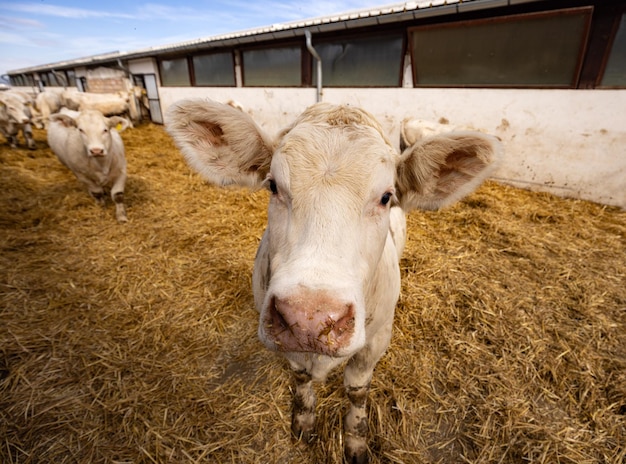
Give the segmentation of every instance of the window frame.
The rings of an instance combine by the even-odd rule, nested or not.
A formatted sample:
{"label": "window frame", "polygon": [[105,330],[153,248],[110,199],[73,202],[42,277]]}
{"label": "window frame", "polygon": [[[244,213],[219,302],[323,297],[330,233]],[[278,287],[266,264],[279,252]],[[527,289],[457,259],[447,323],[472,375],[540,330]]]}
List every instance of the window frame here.
{"label": "window frame", "polygon": [[[192,87],[236,87],[237,81],[234,51],[233,49],[215,49],[204,52],[195,53],[188,56],[188,65],[190,69],[190,78]],[[233,81],[233,85],[221,84],[198,84],[196,74],[194,59],[212,55],[226,55],[226,54],[230,55],[230,62]]]}
{"label": "window frame", "polygon": [[70,87],[75,87],[76,85],[76,79],[77,81],[76,73],[74,69],[66,69],[65,73],[67,80],[67,86]]}
{"label": "window frame", "polygon": [[[327,88],[339,89],[360,88],[382,89],[387,88],[402,88],[403,78],[404,60],[408,46],[408,36],[407,32],[408,28],[404,26],[400,26],[389,29],[374,29],[366,31],[366,33],[332,34],[321,36],[312,43],[314,47],[345,41],[357,41],[361,40],[365,41],[373,38],[386,37],[398,37],[402,42],[399,62],[397,72],[397,81],[394,86],[384,85],[344,85],[338,86],[334,85],[330,85],[324,80],[325,70],[322,64],[322,87]],[[316,72],[316,60],[307,50],[307,54],[310,58],[309,63],[310,74],[308,82],[312,86],[316,86],[315,76]]]}
{"label": "window frame", "polygon": [[[304,41],[285,41],[287,42],[266,43],[261,45],[240,47],[239,49],[240,57],[240,62],[242,82],[241,83],[242,87],[253,88],[299,88],[308,87],[307,80],[306,67],[305,63],[310,55],[305,45]],[[246,83],[246,77],[245,52],[252,51],[279,49],[283,48],[298,48],[300,51],[300,84],[296,86],[288,85],[252,85]]]}
{"label": "window frame", "polygon": [[[588,47],[593,19],[594,6],[585,6],[517,13],[445,22],[407,27],[407,38],[409,55],[411,59],[411,70],[414,88],[490,88],[513,89],[573,89],[578,88]],[[504,24],[510,21],[523,20],[527,18],[538,19],[542,18],[559,17],[563,15],[577,15],[582,13],[585,21],[576,58],[576,63],[572,78],[569,84],[565,85],[521,84],[419,84],[417,76],[417,64],[414,59],[412,35],[414,31],[430,29],[456,29],[466,26],[482,25],[495,23]]]}
{"label": "window frame", "polygon": [[[626,88],[626,84],[616,85],[604,85],[602,84],[611,55],[616,38],[620,28],[621,23],[626,19],[626,7],[623,7],[613,15],[613,22],[607,43],[601,63],[600,70],[597,74],[597,78],[595,84],[595,88],[600,89],[622,89]],[[626,33],[625,29],[622,33]]]}
{"label": "window frame", "polygon": [[[191,87],[195,87],[195,77],[193,73],[193,67],[191,64],[190,56],[186,54],[181,55],[162,56],[158,58],[157,63],[160,85],[163,87],[181,87],[186,88]],[[164,61],[174,61],[177,60],[184,60],[186,64],[189,81],[189,85],[165,85],[163,77],[163,68],[162,66]]]}

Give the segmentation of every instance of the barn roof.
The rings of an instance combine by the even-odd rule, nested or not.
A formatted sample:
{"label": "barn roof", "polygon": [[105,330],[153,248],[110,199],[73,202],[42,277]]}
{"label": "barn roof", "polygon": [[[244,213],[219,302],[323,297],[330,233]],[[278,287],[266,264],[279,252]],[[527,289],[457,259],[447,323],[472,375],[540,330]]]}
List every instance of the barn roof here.
{"label": "barn roof", "polygon": [[402,3],[396,3],[369,9],[354,10],[327,16],[276,24],[224,34],[200,38],[188,41],[125,52],[117,51],[10,71],[10,75],[71,67],[94,65],[170,53],[250,44],[271,40],[285,39],[304,36],[304,31],[308,30],[312,33],[338,31],[362,27],[387,24],[436,16],[451,15],[476,10],[488,9],[517,4],[534,2],[540,0],[422,0]]}

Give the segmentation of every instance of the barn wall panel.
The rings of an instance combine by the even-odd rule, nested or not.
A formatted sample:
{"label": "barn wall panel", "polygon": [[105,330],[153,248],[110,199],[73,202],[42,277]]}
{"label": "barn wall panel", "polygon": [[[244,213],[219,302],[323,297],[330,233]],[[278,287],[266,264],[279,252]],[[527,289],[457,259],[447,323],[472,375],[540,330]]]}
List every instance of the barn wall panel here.
{"label": "barn wall panel", "polygon": [[[626,106],[626,92],[622,90],[462,89],[324,89],[323,101],[362,106],[376,116],[391,136],[393,143],[399,143],[399,124],[406,117],[448,122],[451,128],[458,127],[472,128],[496,135],[502,139],[506,149],[505,160],[495,176],[499,181],[534,190],[551,192],[562,196],[585,199],[626,208],[626,114],[623,110]],[[175,101],[182,98],[205,97],[224,102],[236,99],[266,131],[273,133],[287,125],[307,106],[315,102],[315,89],[201,88],[174,88],[162,87],[160,93],[164,111]]]}

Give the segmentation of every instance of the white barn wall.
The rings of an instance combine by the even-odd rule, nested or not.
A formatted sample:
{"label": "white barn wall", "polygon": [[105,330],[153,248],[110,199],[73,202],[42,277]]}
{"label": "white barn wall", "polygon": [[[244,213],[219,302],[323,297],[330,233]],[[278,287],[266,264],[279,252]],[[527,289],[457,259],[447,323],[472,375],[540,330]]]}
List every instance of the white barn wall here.
{"label": "white barn wall", "polygon": [[146,58],[142,59],[134,60],[128,62],[128,67],[130,71],[134,74],[156,74],[158,77],[158,68],[156,64],[156,60],[153,58]]}
{"label": "white barn wall", "polygon": [[[626,90],[446,89],[349,89],[331,88],[323,90],[323,101],[361,106],[375,115],[389,133],[394,144],[398,145],[400,123],[404,118],[411,117],[436,121],[447,120],[451,127],[460,126],[473,128],[496,135],[504,142],[506,159],[494,177],[500,181],[522,187],[626,208]],[[264,130],[274,133],[289,123],[307,106],[315,102],[316,89],[256,88],[181,88],[161,87],[159,91],[164,112],[176,100],[193,97],[206,97],[223,102],[237,100]]]}
{"label": "white barn wall", "polygon": [[[384,126],[394,144],[398,146],[400,122],[407,117],[436,121],[447,120],[451,126],[470,127],[499,136],[505,147],[505,160],[494,177],[499,181],[524,188],[626,208],[626,90],[446,89],[351,89],[329,88],[323,90],[323,101],[358,105],[373,113]],[[163,112],[175,101],[183,98],[204,97],[223,102],[237,100],[263,129],[273,134],[288,124],[307,106],[315,102],[316,88],[238,88],[158,87]],[[143,71],[154,70],[149,65]],[[25,90],[34,90],[29,87],[21,87]]]}

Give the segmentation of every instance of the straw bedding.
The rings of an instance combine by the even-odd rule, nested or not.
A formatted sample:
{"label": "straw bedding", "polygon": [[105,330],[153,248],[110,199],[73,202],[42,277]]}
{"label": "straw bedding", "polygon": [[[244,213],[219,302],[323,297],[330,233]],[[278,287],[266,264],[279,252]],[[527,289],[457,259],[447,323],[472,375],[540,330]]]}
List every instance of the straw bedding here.
{"label": "straw bedding", "polygon": [[[266,217],[267,193],[217,189],[207,185],[189,171],[161,126],[146,124],[123,133],[129,167],[126,195],[129,224],[116,224],[112,202],[102,209],[47,149],[44,131],[34,131],[39,148],[34,152],[0,145],[0,463],[337,463],[342,455],[341,421],[347,405],[339,371],[319,387],[317,438],[309,445],[294,443],[290,435],[291,377],[285,362],[262,347],[256,336],[257,319],[251,292],[252,263]],[[626,456],[626,213],[616,208],[519,190],[489,182],[464,201],[443,211],[410,214],[408,245],[401,263],[403,284],[391,346],[375,370],[370,401],[370,444],[373,463],[622,463]]]}

